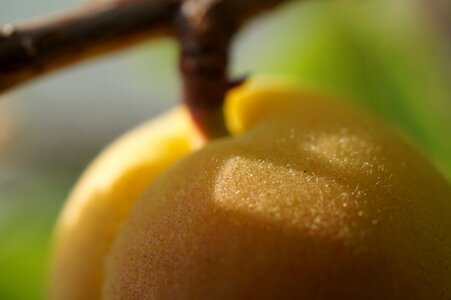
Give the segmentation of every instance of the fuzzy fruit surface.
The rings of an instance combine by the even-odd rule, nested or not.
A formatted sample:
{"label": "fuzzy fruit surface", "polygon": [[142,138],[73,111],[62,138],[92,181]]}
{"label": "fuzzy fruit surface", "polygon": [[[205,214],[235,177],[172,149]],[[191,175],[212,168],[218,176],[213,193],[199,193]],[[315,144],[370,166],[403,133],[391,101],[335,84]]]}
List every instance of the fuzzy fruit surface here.
{"label": "fuzzy fruit surface", "polygon": [[[379,121],[362,111],[326,96],[303,91],[289,84],[259,80],[246,84],[230,94],[226,107],[226,117],[233,136],[202,145],[194,129],[180,115],[160,128],[174,128],[172,136],[165,134],[133,147],[129,141],[121,144],[127,151],[112,150],[102,155],[75,189],[61,219],[57,236],[51,293],[54,299],[239,299],[445,299],[451,296],[451,187],[423,156]],[[154,156],[147,167],[153,175],[145,177],[137,171],[149,153],[161,148],[162,141],[172,141],[175,134],[188,147],[174,155],[179,146],[170,147]],[[130,148],[142,150],[142,156],[134,155],[136,170],[123,158]],[[95,180],[100,175],[102,186]],[[143,183],[132,189],[136,181]],[[102,160],[109,155],[112,161]],[[105,178],[103,174],[117,174]],[[157,126],[148,129],[154,133]]]}
{"label": "fuzzy fruit surface", "polygon": [[84,173],[70,195],[57,224],[55,232],[55,242],[52,260],[49,299],[79,300],[100,299],[105,275],[104,269],[105,259],[118,232],[120,225],[127,217],[130,209],[143,191],[156,176],[176,161],[194,151],[204,143],[191,121],[188,111],[183,108],[178,108],[133,130],[117,140],[100,154]]}

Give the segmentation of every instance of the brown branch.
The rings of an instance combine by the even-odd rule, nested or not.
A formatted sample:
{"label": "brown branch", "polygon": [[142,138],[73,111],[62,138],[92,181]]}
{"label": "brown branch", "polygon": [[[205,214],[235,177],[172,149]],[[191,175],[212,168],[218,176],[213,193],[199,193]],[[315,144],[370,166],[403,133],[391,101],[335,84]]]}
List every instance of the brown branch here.
{"label": "brown branch", "polygon": [[169,1],[158,3],[153,1],[125,2],[118,2],[81,8],[61,14],[47,17],[41,21],[30,22],[20,25],[5,25],[0,32],[0,91],[10,88],[25,81],[65,66],[70,65],[94,56],[98,56],[130,45],[152,36],[169,33],[172,27],[172,23],[179,6],[177,2]]}
{"label": "brown branch", "polygon": [[226,132],[222,111],[224,97],[229,87],[238,82],[230,80],[227,72],[229,48],[233,35],[244,22],[262,11],[289,0],[116,0],[71,11],[62,15],[48,17],[42,22],[19,25],[4,25],[0,31],[0,92],[33,78],[92,57],[102,55],[150,37],[166,34],[175,34],[180,42],[181,56],[180,66],[184,84],[184,100],[192,112],[193,118],[207,137],[224,136]]}

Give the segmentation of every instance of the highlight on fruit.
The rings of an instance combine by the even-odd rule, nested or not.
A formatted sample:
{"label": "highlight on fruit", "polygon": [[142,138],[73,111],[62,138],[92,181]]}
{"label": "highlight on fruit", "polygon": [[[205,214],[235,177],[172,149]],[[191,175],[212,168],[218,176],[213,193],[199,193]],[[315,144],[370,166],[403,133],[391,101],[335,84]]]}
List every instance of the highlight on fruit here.
{"label": "highlight on fruit", "polygon": [[451,187],[422,154],[382,122],[361,109],[317,91],[309,91],[286,81],[269,78],[255,78],[228,93],[224,115],[232,136],[212,141],[205,141],[182,106],[130,132],[111,145],[92,163],[72,192],[58,224],[50,288],[50,299],[445,299],[451,296],[451,203]]}
{"label": "highlight on fruit", "polygon": [[178,42],[181,85],[181,102],[164,114],[132,130],[112,143],[86,169],[70,194],[55,226],[46,298],[53,300],[140,299],[307,299],[311,300],[412,299],[424,300],[451,299],[451,185],[427,158],[392,127],[364,109],[325,92],[276,75],[231,77],[229,73],[230,51],[235,34],[252,18],[289,0],[132,0],[107,0],[46,17],[37,22],[9,24],[0,27],[0,91],[5,91],[34,78],[151,38],[170,36]]}

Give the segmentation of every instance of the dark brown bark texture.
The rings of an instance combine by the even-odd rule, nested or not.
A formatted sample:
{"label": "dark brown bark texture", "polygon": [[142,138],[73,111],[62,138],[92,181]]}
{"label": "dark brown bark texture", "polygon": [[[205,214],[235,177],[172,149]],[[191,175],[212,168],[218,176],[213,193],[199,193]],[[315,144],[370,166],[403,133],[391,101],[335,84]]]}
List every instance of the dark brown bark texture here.
{"label": "dark brown bark texture", "polygon": [[259,13],[289,0],[116,0],[78,8],[57,15],[53,15],[21,24],[6,24],[0,28],[0,92],[5,91],[36,77],[66,67],[93,57],[100,56],[127,47],[144,40],[163,35],[173,35],[180,42],[180,67],[184,90],[184,99],[191,111],[194,119],[208,138],[227,135],[222,114],[222,106],[225,94],[230,86],[238,84],[240,80],[231,80],[228,75],[229,47],[235,32],[248,20]]}

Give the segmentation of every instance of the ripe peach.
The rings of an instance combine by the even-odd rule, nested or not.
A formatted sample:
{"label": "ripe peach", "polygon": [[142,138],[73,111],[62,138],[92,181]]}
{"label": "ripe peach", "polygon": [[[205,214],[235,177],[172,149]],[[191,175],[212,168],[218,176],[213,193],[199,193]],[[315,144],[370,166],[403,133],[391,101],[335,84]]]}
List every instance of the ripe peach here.
{"label": "ripe peach", "polygon": [[[171,163],[164,163],[146,178],[134,169],[127,172],[107,162],[85,176],[72,199],[61,222],[63,229],[59,235],[53,290],[57,299],[93,299],[101,295],[106,299],[448,299],[451,294],[451,187],[426,159],[389,128],[363,111],[322,95],[304,92],[293,86],[272,81],[256,81],[245,85],[232,92],[226,105],[226,117],[233,136],[209,143],[191,154],[193,147],[186,147],[177,155],[171,154],[177,147],[164,151]],[[103,180],[105,194],[94,179],[107,170],[119,176],[117,180]],[[143,154],[160,148],[160,139],[154,144],[140,145]],[[185,141],[196,141],[194,130],[184,134]],[[120,154],[113,161],[121,165],[117,160],[128,156]],[[140,158],[136,160],[136,170],[140,170]],[[140,181],[139,188],[128,189]]]}

